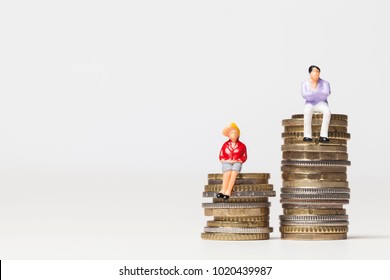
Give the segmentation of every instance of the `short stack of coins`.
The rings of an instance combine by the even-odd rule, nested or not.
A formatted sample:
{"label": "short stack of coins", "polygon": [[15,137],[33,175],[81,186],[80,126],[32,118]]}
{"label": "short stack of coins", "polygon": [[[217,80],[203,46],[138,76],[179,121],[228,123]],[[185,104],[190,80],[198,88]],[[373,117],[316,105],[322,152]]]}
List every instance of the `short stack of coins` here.
{"label": "short stack of coins", "polygon": [[322,119],[322,114],[313,114],[312,122],[313,142],[304,142],[304,115],[293,115],[291,119],[283,120],[284,131],[282,135],[284,142],[282,146],[283,159],[281,168],[282,172],[283,186],[281,190],[281,201],[284,214],[280,216],[280,230],[282,239],[299,240],[333,240],[346,239],[348,230],[348,217],[343,206],[349,203],[350,191],[347,179],[347,168],[350,164],[347,152],[347,141],[351,137],[347,131],[348,119],[347,115],[340,115],[332,114],[330,122],[328,136],[330,141],[326,143],[319,142]]}
{"label": "short stack of coins", "polygon": [[273,229],[269,225],[270,202],[268,201],[268,197],[275,197],[275,192],[273,189],[273,185],[268,183],[270,177],[270,173],[239,173],[236,179],[230,198],[226,200],[216,197],[222,187],[222,182],[223,174],[208,174],[208,182],[203,193],[203,197],[212,198],[212,203],[202,203],[204,210],[205,216],[214,216],[213,220],[207,221],[207,225],[204,229],[204,233],[201,234],[202,239],[209,240],[225,240],[229,241],[242,240],[265,240],[270,238],[270,233]]}

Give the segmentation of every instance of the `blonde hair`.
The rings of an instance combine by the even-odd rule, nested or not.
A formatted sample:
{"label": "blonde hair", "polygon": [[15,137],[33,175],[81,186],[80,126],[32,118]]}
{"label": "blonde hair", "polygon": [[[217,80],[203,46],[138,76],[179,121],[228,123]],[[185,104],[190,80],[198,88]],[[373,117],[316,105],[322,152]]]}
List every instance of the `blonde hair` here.
{"label": "blonde hair", "polygon": [[231,124],[224,128],[222,133],[223,133],[224,136],[228,136],[228,134],[232,128],[233,129],[236,130],[238,133],[238,138],[240,135],[240,130],[236,124],[237,123],[232,122]]}

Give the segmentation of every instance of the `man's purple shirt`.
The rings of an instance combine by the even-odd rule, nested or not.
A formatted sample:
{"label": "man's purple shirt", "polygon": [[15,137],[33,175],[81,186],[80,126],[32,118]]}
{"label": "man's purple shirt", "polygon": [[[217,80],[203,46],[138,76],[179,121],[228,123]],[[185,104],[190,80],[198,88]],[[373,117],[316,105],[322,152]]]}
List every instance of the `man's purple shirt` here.
{"label": "man's purple shirt", "polygon": [[321,101],[327,102],[327,98],[331,93],[329,82],[326,81],[319,78],[316,89],[312,90],[310,87],[310,80],[306,80],[306,81],[302,83],[301,89],[301,93],[306,102],[311,104],[314,105]]}

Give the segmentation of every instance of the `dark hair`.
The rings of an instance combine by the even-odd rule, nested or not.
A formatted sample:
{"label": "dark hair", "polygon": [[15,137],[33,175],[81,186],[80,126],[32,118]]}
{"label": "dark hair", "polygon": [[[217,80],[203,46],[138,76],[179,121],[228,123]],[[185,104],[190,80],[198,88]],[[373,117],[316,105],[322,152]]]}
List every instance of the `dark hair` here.
{"label": "dark hair", "polygon": [[319,72],[321,72],[320,68],[318,66],[312,65],[311,65],[308,70],[310,74],[312,72],[313,68],[317,68]]}

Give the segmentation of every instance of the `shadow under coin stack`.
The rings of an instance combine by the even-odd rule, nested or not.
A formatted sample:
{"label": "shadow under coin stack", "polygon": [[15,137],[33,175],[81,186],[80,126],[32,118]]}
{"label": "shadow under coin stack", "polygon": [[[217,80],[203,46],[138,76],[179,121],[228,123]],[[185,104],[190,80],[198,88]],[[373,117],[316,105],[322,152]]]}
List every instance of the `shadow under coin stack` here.
{"label": "shadow under coin stack", "polygon": [[267,198],[276,196],[272,184],[267,184],[270,177],[270,173],[239,173],[233,188],[232,194],[228,200],[215,197],[222,188],[222,174],[208,174],[208,185],[205,186],[205,191],[202,196],[213,198],[213,203],[202,203],[206,216],[214,216],[214,220],[208,221],[203,233],[201,235],[202,239],[209,240],[227,240],[231,241],[238,240],[268,240],[273,229],[269,225],[269,211],[270,203]]}
{"label": "shadow under coin stack", "polygon": [[333,240],[346,239],[348,230],[348,216],[342,206],[349,203],[350,191],[347,180],[347,168],[350,164],[347,152],[347,141],[351,137],[347,131],[348,119],[347,115],[338,115],[332,114],[328,134],[330,142],[322,144],[318,142],[322,121],[322,114],[313,114],[312,124],[313,142],[304,142],[303,115],[293,115],[291,119],[283,120],[284,132],[281,136],[284,138],[282,168],[283,186],[281,190],[281,201],[284,215],[280,215],[280,230],[282,239],[301,240]]}

